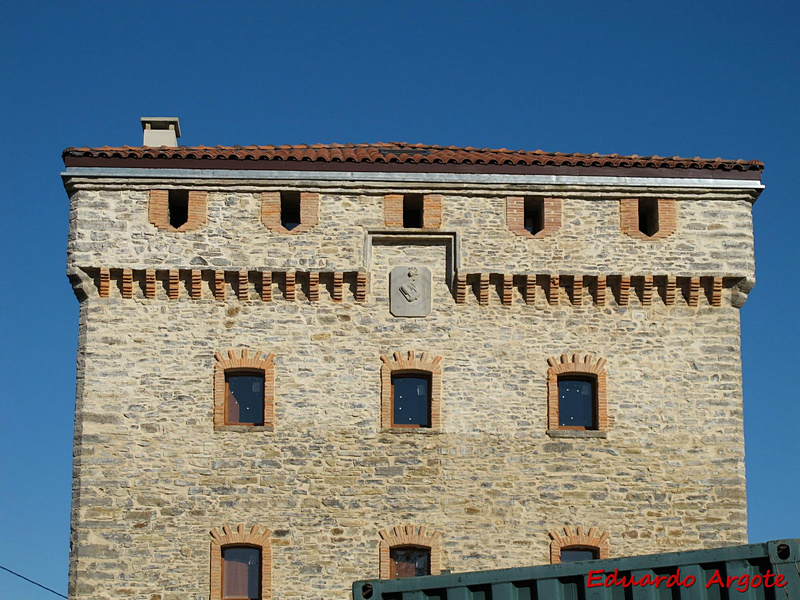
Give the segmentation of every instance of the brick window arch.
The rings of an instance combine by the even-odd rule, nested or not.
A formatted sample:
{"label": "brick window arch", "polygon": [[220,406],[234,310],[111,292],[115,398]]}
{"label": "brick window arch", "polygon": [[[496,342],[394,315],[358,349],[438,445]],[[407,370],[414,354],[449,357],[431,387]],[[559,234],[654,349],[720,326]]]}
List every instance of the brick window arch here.
{"label": "brick window arch", "polygon": [[395,384],[400,376],[419,376],[427,379],[429,387],[429,423],[425,428],[436,429],[441,429],[442,369],[440,356],[431,356],[426,351],[418,356],[413,351],[409,351],[404,355],[399,352],[381,356],[382,365],[381,370],[381,428],[386,431],[400,426],[395,424],[393,399]]}
{"label": "brick window arch", "polygon": [[534,238],[542,238],[553,234],[560,229],[562,221],[562,198],[557,198],[530,196],[508,196],[506,200],[506,223],[508,228],[518,236]]}
{"label": "brick window arch", "polygon": [[[214,383],[214,407],[213,416],[215,429],[234,427],[238,426],[229,424],[226,411],[228,406],[230,389],[229,382],[230,375],[251,375],[263,377],[263,420],[256,426],[260,429],[272,430],[274,426],[274,354],[266,355],[258,350],[252,355],[248,349],[230,350],[225,354],[215,352]],[[248,428],[255,425],[243,425]]]}
{"label": "brick window arch", "polygon": [[580,525],[574,530],[567,526],[560,530],[553,530],[548,533],[551,539],[550,548],[550,564],[560,564],[562,550],[575,549],[594,551],[598,559],[609,558],[609,534],[594,527],[586,531]]}
{"label": "brick window arch", "polygon": [[424,526],[418,526],[410,524],[396,526],[390,529],[379,531],[380,541],[380,579],[392,579],[392,549],[403,548],[417,548],[429,550],[429,575],[440,575],[442,566],[441,531],[429,530]]}
{"label": "brick window arch", "polygon": [[224,596],[223,583],[225,564],[223,557],[226,549],[258,549],[260,553],[260,563],[258,571],[258,577],[260,584],[258,600],[270,600],[272,596],[272,571],[271,530],[253,526],[248,529],[242,523],[234,529],[226,525],[219,529],[211,529],[210,584],[210,600],[223,600]]}
{"label": "brick window arch", "polygon": [[571,380],[577,381],[585,380],[591,383],[593,391],[592,408],[592,426],[582,428],[603,431],[607,430],[608,424],[607,381],[605,366],[606,360],[602,358],[597,359],[592,355],[571,354],[563,354],[558,357],[552,357],[548,359],[547,383],[548,405],[548,430],[567,429],[577,428],[561,424],[560,403],[559,384]]}
{"label": "brick window arch", "polygon": [[[280,191],[276,192],[262,192],[261,197],[261,221],[271,231],[282,234],[298,234],[307,232],[314,228],[319,223],[319,194],[311,192]],[[293,220],[299,219],[299,223],[293,223],[290,229],[287,228],[287,211],[293,211],[293,216],[288,219]]]}
{"label": "brick window arch", "polygon": [[[192,190],[150,190],[149,198],[148,213],[150,223],[162,230],[176,232],[183,232],[197,229],[206,222],[207,192]],[[175,210],[180,210],[182,214],[176,222]],[[183,222],[175,227],[173,223]]]}
{"label": "brick window arch", "polygon": [[620,226],[622,231],[632,237],[642,240],[653,240],[665,238],[675,232],[677,224],[677,203],[675,199],[642,199],[622,198],[620,202]]}

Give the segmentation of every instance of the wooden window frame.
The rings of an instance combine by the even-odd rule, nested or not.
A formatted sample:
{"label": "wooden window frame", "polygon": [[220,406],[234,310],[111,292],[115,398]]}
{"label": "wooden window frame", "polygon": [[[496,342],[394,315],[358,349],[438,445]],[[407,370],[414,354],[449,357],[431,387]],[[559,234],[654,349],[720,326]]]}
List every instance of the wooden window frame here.
{"label": "wooden window frame", "polygon": [[261,552],[260,585],[260,600],[272,600],[272,569],[271,530],[257,526],[247,527],[240,523],[235,529],[226,525],[218,529],[210,530],[211,541],[210,556],[210,593],[209,600],[233,600],[223,598],[223,570],[222,549],[229,547],[250,547],[259,548]]}
{"label": "wooden window frame", "polygon": [[605,559],[610,557],[610,550],[609,533],[594,527],[585,530],[581,525],[576,528],[567,527],[551,530],[548,535],[552,540],[550,544],[550,564],[561,564],[561,549],[585,549],[596,550],[597,559]]}
{"label": "wooden window frame", "polygon": [[[391,417],[392,421],[391,428],[421,428],[428,429],[432,427],[432,421],[431,417],[432,409],[432,373],[429,371],[407,370],[398,370],[391,373]],[[397,377],[407,377],[411,377],[426,378],[428,385],[427,403],[428,415],[428,421],[429,425],[409,424],[399,424],[394,422],[394,408],[395,390],[394,382]]]}
{"label": "wooden window frame", "polygon": [[562,546],[559,550],[559,562],[561,562],[563,557],[563,552],[572,550],[577,551],[591,551],[594,555],[591,560],[595,560],[599,559],[600,553],[600,548],[596,546],[574,545],[570,546]]}
{"label": "wooden window frame", "polygon": [[227,544],[220,548],[221,561],[220,586],[221,589],[220,594],[223,600],[262,600],[262,585],[263,575],[262,573],[263,560],[258,561],[261,563],[259,566],[259,581],[258,585],[259,589],[259,596],[257,599],[253,599],[245,597],[235,597],[225,596],[225,564],[224,553],[226,549],[239,548],[248,548],[258,550],[260,559],[263,552],[261,546],[249,544]]}
{"label": "wooden window frame", "polygon": [[557,376],[556,387],[563,381],[579,381],[590,382],[592,385],[592,415],[593,427],[560,425],[560,392],[558,397],[559,407],[559,417],[558,430],[565,430],[597,431],[598,420],[598,396],[597,391],[598,385],[596,376],[580,373],[565,373]]}
{"label": "wooden window frame", "polygon": [[[548,359],[547,381],[548,421],[547,425],[548,431],[560,430],[565,431],[575,430],[592,431],[607,431],[609,426],[606,363],[605,358],[596,358],[592,355],[573,354],[571,355],[563,354],[558,357],[552,357]],[[589,430],[581,427],[559,426],[559,397],[558,384],[559,376],[583,377],[594,378],[596,382],[595,388],[596,428]]]}
{"label": "wooden window frame", "polygon": [[[426,352],[417,355],[413,350],[405,353],[396,352],[391,355],[384,355],[380,357],[382,362],[381,371],[381,396],[380,427],[382,431],[401,431],[416,432],[437,431],[441,430],[442,378],[441,356],[432,356]],[[426,427],[403,425],[397,426],[393,425],[393,390],[392,377],[394,373],[413,374],[430,374],[429,392],[430,402],[430,426]]]}
{"label": "wooden window frame", "polygon": [[437,530],[430,530],[426,527],[410,524],[403,524],[379,532],[380,541],[379,556],[379,579],[390,579],[392,570],[391,549],[398,547],[414,547],[427,548],[430,552],[429,566],[431,575],[437,575],[441,573],[442,567],[442,532]]}
{"label": "wooden window frame", "polygon": [[425,574],[430,576],[431,564],[431,548],[427,546],[415,544],[408,544],[404,545],[400,545],[390,546],[389,551],[390,559],[390,575],[389,579],[400,579],[395,577],[394,576],[396,562],[391,555],[393,550],[408,550],[406,549],[421,551],[426,551],[428,556],[428,573]]}
{"label": "wooden window frame", "polygon": [[[258,350],[252,353],[247,349],[229,350],[224,354],[219,352],[215,353],[214,378],[214,388],[213,395],[214,399],[213,414],[214,430],[220,430],[227,429],[241,431],[274,431],[275,421],[275,383],[274,354],[266,355]],[[243,424],[233,424],[227,423],[227,395],[228,387],[226,379],[226,373],[249,372],[263,372],[264,380],[264,405],[263,425]]]}
{"label": "wooden window frame", "polygon": [[[224,370],[225,387],[224,410],[224,426],[264,426],[264,406],[266,402],[265,396],[266,394],[266,377],[264,369],[242,368],[230,368]],[[230,392],[229,383],[229,375],[238,376],[247,375],[252,376],[256,375],[262,377],[262,423],[228,422]]]}

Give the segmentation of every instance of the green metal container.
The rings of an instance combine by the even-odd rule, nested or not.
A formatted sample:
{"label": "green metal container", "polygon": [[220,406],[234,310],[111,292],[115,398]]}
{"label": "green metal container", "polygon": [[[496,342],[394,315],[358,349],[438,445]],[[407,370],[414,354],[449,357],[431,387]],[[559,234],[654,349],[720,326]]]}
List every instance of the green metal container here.
{"label": "green metal container", "polygon": [[448,574],[400,579],[358,581],[353,584],[353,600],[692,600],[800,600],[800,539],[787,539],[758,544],[702,550],[499,570]]}

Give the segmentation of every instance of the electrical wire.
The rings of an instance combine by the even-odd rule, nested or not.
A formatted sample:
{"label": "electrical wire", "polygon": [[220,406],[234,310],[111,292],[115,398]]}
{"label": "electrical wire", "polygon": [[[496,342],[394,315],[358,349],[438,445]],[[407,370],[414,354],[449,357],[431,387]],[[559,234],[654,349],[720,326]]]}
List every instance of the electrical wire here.
{"label": "electrical wire", "polygon": [[68,599],[68,597],[37,582],[32,580],[1,565],[0,564],[0,568],[24,580],[48,591],[62,598]]}

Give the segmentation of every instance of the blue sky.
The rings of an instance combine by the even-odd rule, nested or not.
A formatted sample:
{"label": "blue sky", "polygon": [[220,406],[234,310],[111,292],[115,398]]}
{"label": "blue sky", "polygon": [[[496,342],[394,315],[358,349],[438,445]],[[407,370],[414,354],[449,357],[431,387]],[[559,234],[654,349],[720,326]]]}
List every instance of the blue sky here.
{"label": "blue sky", "polygon": [[[5,7],[0,24],[4,92],[0,98],[0,125],[3,139],[1,244],[3,263],[0,328],[3,333],[0,444],[0,562],[65,594],[67,585],[71,461],[78,304],[65,277],[68,201],[60,180],[62,149],[68,146],[141,144],[140,115],[179,115],[185,145],[211,145],[399,141],[494,148],[759,159],[766,163],[764,192],[754,208],[758,283],[742,312],[750,542],[800,536],[800,475],[795,447],[800,411],[796,381],[800,365],[797,301],[798,209],[797,188],[800,136],[800,3],[794,1],[710,3],[398,2],[210,3],[170,2],[14,3]],[[56,597],[0,572],[0,596],[9,600],[36,600]]]}

